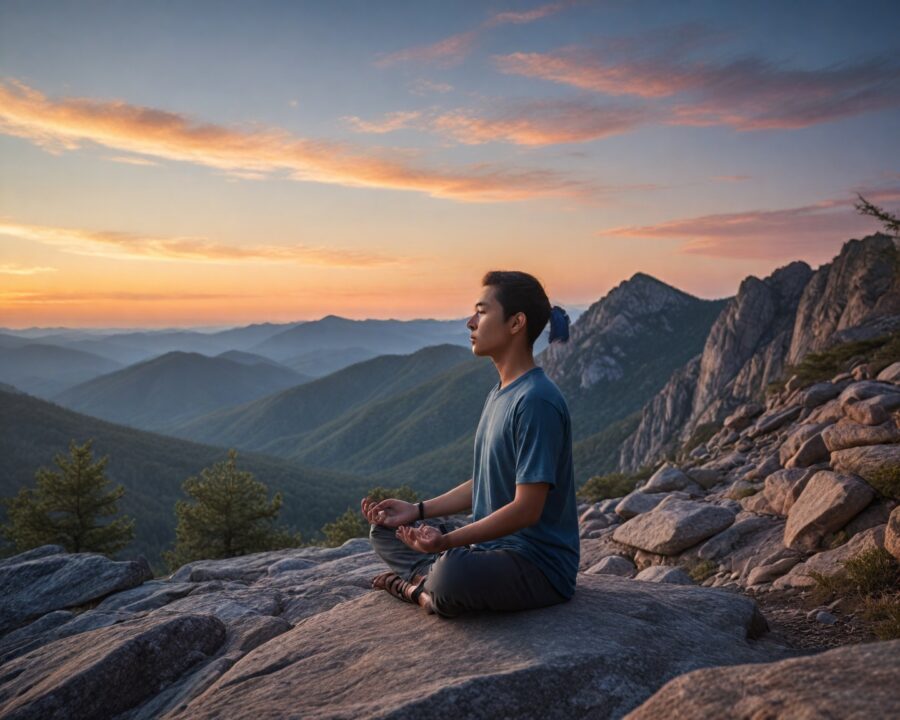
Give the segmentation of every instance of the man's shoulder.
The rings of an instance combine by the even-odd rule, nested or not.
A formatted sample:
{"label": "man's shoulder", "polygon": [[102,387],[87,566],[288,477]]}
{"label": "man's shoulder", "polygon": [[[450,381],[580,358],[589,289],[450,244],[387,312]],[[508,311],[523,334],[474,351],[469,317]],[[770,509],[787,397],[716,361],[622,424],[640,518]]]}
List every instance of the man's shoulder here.
{"label": "man's shoulder", "polygon": [[556,408],[563,415],[568,416],[568,408],[564,396],[556,384],[542,370],[533,374],[529,382],[522,387],[517,402],[519,409],[524,409],[531,405],[549,404]]}

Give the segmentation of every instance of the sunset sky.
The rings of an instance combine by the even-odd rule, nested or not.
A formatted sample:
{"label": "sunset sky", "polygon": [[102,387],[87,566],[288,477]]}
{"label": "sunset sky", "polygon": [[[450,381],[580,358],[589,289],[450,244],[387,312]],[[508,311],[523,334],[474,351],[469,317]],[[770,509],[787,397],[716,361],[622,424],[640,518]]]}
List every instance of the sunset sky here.
{"label": "sunset sky", "polygon": [[853,212],[856,192],[895,212],[900,203],[900,2],[526,2],[52,2],[0,2],[0,326],[157,327],[230,325],[315,319],[331,313],[354,318],[458,318],[468,313],[488,269],[522,269],[538,275],[557,304],[587,306],[639,270],[706,299],[732,295],[747,274],[764,275],[796,258],[816,266],[833,258],[844,240],[877,231],[878,223]]}

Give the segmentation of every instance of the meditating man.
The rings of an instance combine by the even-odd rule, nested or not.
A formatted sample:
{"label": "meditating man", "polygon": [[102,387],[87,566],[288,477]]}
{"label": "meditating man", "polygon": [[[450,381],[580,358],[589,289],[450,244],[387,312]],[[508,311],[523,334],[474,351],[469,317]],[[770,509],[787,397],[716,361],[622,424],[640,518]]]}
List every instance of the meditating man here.
{"label": "meditating man", "polygon": [[[533,345],[550,319],[550,342],[568,339],[568,317],[559,307],[551,307],[544,289],[533,276],[520,272],[494,271],[484,275],[482,293],[468,322],[473,354],[492,358],[500,378],[486,399],[475,436],[473,477],[441,496],[416,504],[393,498],[377,502],[364,497],[360,510],[371,524],[370,537],[375,551],[392,570],[373,579],[374,586],[446,618],[471,610],[518,610],[551,606],[573,597],[580,553],[573,469],[571,424],[567,405],[558,388],[533,361]],[[471,510],[473,522],[446,533],[424,520]]]}

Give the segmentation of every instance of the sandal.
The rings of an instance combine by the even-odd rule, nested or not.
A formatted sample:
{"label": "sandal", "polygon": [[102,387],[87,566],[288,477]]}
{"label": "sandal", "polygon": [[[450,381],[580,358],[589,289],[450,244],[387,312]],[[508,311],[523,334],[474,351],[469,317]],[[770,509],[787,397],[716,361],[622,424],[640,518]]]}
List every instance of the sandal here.
{"label": "sandal", "polygon": [[[385,580],[385,584],[383,589],[393,596],[401,600],[412,604],[419,605],[418,601],[421,594],[424,591],[425,577],[415,586],[410,582],[403,580],[400,576],[395,573],[385,573],[383,576]],[[407,595],[408,588],[414,589]]]}

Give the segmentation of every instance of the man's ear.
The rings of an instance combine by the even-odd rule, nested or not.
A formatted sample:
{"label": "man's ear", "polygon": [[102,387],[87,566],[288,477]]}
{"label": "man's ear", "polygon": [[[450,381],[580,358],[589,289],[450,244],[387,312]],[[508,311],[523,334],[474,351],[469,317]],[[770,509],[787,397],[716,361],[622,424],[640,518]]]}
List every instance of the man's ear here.
{"label": "man's ear", "polygon": [[521,312],[514,314],[513,319],[514,321],[511,327],[511,332],[515,334],[525,329],[527,321],[527,318],[525,314]]}

